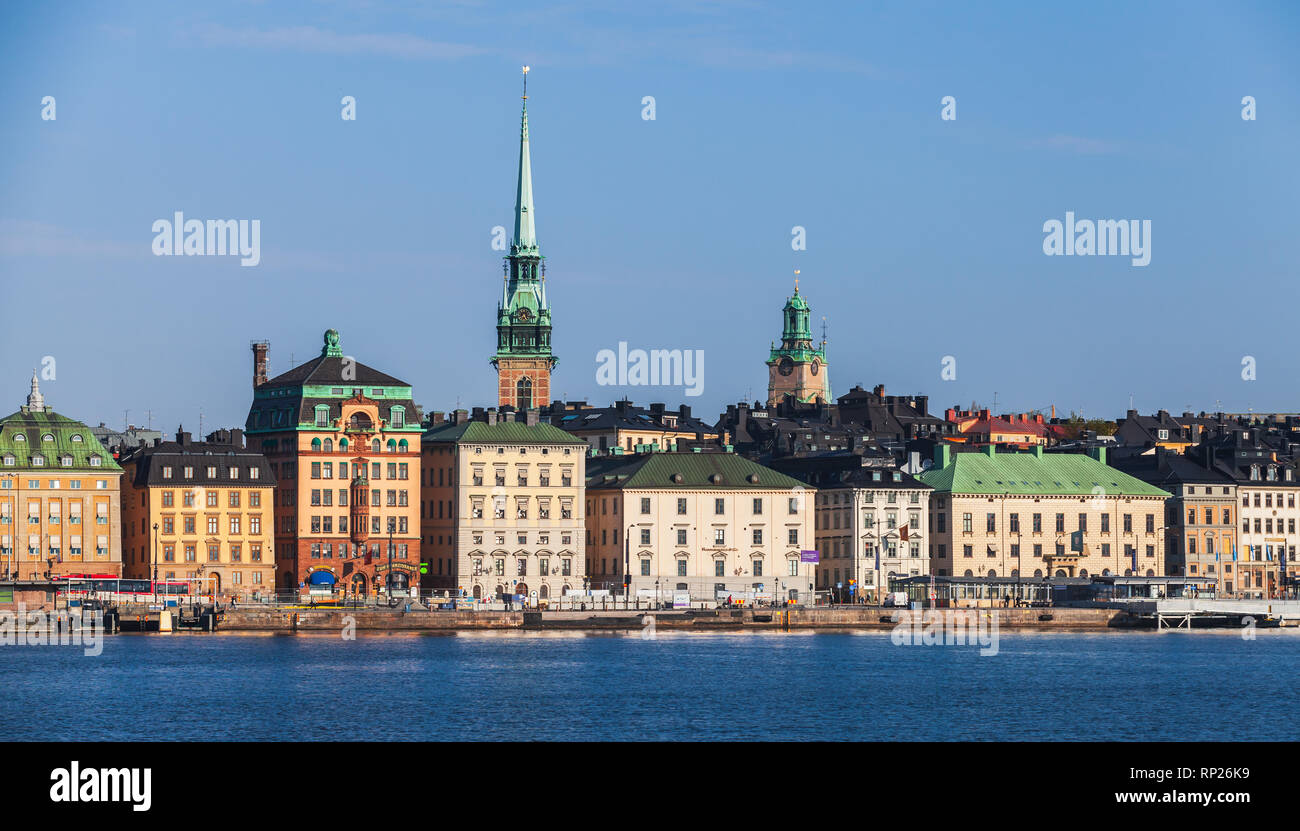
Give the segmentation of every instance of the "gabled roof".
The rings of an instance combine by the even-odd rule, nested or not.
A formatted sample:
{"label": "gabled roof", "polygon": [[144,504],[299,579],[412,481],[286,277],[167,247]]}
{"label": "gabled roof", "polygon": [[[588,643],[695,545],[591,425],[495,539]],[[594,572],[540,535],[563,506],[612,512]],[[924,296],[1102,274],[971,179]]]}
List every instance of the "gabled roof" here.
{"label": "gabled roof", "polygon": [[805,486],[798,480],[732,453],[701,452],[695,453],[666,452],[642,454],[631,457],[610,456],[590,459],[587,466],[587,485],[588,489],[611,488],[685,490],[784,490]]}
{"label": "gabled roof", "polygon": [[1086,455],[1076,454],[1001,453],[968,452],[954,454],[946,466],[921,473],[917,478],[944,493],[1095,496],[1099,486],[1104,496],[1171,496],[1168,492],[1120,471]]}

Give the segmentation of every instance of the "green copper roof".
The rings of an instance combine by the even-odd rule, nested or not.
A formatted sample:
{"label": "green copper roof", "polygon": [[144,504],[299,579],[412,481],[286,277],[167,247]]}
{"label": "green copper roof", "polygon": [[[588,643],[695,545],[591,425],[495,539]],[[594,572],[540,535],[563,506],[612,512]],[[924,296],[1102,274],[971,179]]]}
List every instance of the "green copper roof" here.
{"label": "green copper roof", "polygon": [[536,252],[537,246],[535,229],[528,127],[528,117],[525,98],[521,121],[521,131],[517,195],[515,210],[516,214],[514,230],[514,248],[519,249],[530,249]]}
{"label": "green copper roof", "polygon": [[585,445],[585,441],[548,423],[539,423],[531,426],[521,422],[500,422],[493,424],[476,421],[470,421],[459,425],[447,424],[440,425],[425,432],[422,442],[489,443],[520,444],[534,444],[543,443],[552,444]]}
{"label": "green copper roof", "polygon": [[[759,490],[807,488],[802,482],[732,453],[673,453],[645,454],[633,457],[605,457],[589,460],[587,467],[587,488],[609,487],[689,490]],[[750,482],[751,475],[757,477],[757,481]],[[720,481],[710,481],[716,474]],[[674,481],[679,474],[682,481]]]}
{"label": "green copper roof", "polygon": [[[0,461],[0,473],[22,470],[26,472],[41,471],[52,475],[69,471],[120,472],[121,468],[111,455],[99,442],[85,424],[46,409],[41,412],[18,411],[0,420],[0,457],[14,456],[14,465],[4,465]],[[38,468],[32,464],[32,458],[37,455],[43,456],[44,464]],[[91,457],[99,457],[98,465],[91,465]],[[70,465],[63,464],[64,458],[70,458]]]}
{"label": "green copper roof", "polygon": [[989,453],[982,451],[954,453],[946,466],[921,473],[917,478],[942,493],[1095,496],[1146,496],[1169,497],[1168,492],[1135,478],[1086,455],[1069,453]]}

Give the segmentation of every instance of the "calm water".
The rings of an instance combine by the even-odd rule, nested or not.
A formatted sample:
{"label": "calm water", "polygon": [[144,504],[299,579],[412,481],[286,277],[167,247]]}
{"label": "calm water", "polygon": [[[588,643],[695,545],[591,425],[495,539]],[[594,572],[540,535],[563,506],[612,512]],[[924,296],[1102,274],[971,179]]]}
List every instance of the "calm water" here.
{"label": "calm water", "polygon": [[1295,704],[1300,631],[1261,631],[1250,643],[1234,632],[1061,634],[1001,634],[999,655],[981,658],[976,647],[897,647],[882,633],[661,634],[651,642],[632,635],[539,634],[361,635],[353,642],[326,635],[122,635],[106,638],[102,656],[86,658],[78,647],[0,646],[0,735],[9,740],[60,737],[79,740],[498,740],[502,739],[695,740],[1276,740],[1293,738],[1291,719],[1278,716]]}

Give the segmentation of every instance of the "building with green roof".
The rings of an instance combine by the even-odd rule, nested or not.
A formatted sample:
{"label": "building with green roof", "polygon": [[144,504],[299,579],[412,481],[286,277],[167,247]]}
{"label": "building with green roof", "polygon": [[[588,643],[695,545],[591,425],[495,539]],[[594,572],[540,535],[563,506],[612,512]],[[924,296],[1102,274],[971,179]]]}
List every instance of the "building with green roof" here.
{"label": "building with green roof", "polygon": [[120,519],[120,484],[122,469],[86,424],[56,413],[46,404],[34,370],[26,405],[0,420],[0,574],[23,580],[69,574],[122,575],[122,531]]}
{"label": "building with green roof", "polygon": [[710,604],[728,596],[748,602],[811,599],[814,591],[814,491],[796,479],[730,452],[652,452],[594,458],[588,461],[586,498],[588,567],[594,587],[630,593],[647,601],[667,603],[689,597],[692,602]]}
{"label": "building with green roof", "polygon": [[525,413],[485,411],[472,418],[459,409],[447,423],[435,412],[421,442],[421,517],[422,557],[428,567],[425,586],[494,602],[520,596],[530,605],[546,605],[570,592],[582,592],[586,573],[583,494],[587,448],[586,441],[548,423],[539,423],[536,409]]}
{"label": "building with green roof", "polygon": [[1105,464],[1105,448],[1096,448],[1089,454],[1045,453],[1041,447],[1025,453],[1000,453],[992,445],[975,452],[954,453],[949,445],[938,446],[933,466],[917,478],[934,489],[930,514],[932,571],[939,576],[1084,577],[1095,575],[1163,576],[1164,504],[1170,493]]}

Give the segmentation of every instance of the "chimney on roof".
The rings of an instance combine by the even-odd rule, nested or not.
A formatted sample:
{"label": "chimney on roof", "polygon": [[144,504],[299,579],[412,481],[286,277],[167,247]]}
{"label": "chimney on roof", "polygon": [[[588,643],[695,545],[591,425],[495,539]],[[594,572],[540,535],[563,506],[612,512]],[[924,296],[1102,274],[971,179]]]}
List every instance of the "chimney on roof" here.
{"label": "chimney on roof", "polygon": [[497,425],[498,414],[495,408],[489,408],[485,414],[486,423],[489,425]]}
{"label": "chimney on roof", "polygon": [[684,420],[692,418],[690,406],[684,404],[679,406],[679,419]]}
{"label": "chimney on roof", "polygon": [[453,425],[457,426],[465,423],[469,420],[467,409],[460,408],[453,411]]}
{"label": "chimney on roof", "polygon": [[434,426],[442,424],[444,421],[444,414],[440,411],[434,411],[430,413],[430,424]]}
{"label": "chimney on roof", "polygon": [[626,399],[615,401],[615,410],[620,414],[626,414],[631,404],[630,400]]}
{"label": "chimney on roof", "polygon": [[873,389],[873,394],[879,398],[883,398],[884,394],[885,388],[883,384],[877,384]]}
{"label": "chimney on roof", "polygon": [[502,410],[500,413],[499,419],[500,423],[514,423],[515,419],[515,410],[507,408]]}
{"label": "chimney on roof", "polygon": [[664,414],[665,406],[663,403],[651,403],[649,409],[651,416],[656,420],[660,420]]}
{"label": "chimney on roof", "polygon": [[269,347],[269,341],[254,341],[251,345],[254,358],[254,364],[253,385],[254,389],[266,383],[268,379],[267,374],[268,363],[267,358]]}
{"label": "chimney on roof", "polygon": [[525,411],[525,424],[530,427],[535,426],[539,423],[539,411],[535,408],[530,408]]}

